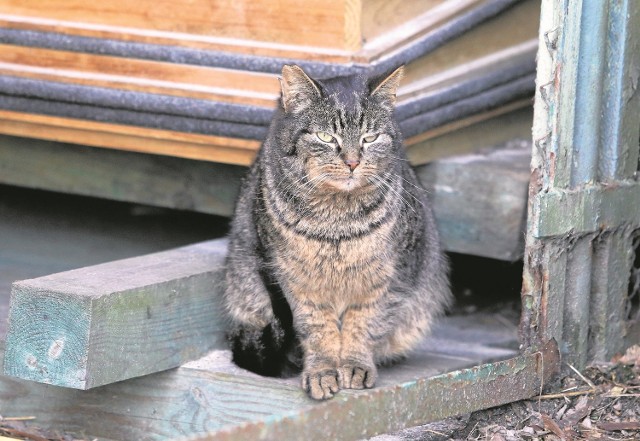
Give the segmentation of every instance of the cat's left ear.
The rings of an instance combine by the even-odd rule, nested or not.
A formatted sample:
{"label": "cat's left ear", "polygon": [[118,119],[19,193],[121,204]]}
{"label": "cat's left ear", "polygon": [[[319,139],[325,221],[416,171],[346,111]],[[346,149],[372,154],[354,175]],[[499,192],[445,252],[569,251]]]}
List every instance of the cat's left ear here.
{"label": "cat's left ear", "polygon": [[379,100],[382,104],[386,105],[391,109],[395,104],[397,91],[401,80],[404,74],[404,66],[400,66],[390,74],[385,76],[381,79],[377,79],[373,81],[370,87],[371,92],[370,96]]}
{"label": "cat's left ear", "polygon": [[321,93],[319,87],[298,65],[284,65],[282,71],[282,76],[280,80],[282,92],[282,103],[285,111],[294,113],[307,107],[316,99],[321,97]]}

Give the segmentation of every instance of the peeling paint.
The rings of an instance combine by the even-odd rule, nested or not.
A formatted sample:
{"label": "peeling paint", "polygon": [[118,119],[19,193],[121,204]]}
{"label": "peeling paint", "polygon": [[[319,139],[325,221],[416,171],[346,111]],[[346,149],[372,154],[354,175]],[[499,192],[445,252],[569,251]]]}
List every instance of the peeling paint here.
{"label": "peeling paint", "polygon": [[524,347],[556,337],[568,361],[582,366],[589,359],[608,359],[622,345],[623,306],[630,269],[631,234],[616,232],[640,230],[640,205],[630,201],[640,201],[640,183],[637,176],[640,132],[640,97],[629,98],[629,89],[636,87],[640,62],[640,2],[629,0],[584,3],[561,0],[543,0],[537,76],[538,91],[534,108],[532,167],[522,296],[523,310],[520,330]]}

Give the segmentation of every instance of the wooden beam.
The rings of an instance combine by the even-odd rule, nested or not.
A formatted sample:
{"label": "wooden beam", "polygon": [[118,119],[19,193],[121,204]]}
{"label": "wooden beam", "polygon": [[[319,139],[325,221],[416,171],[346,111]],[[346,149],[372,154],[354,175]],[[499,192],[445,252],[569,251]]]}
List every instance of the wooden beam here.
{"label": "wooden beam", "polygon": [[0,136],[0,183],[142,204],[226,216],[231,216],[241,180],[246,172],[245,167],[156,155],[150,155],[89,147],[25,138]]}
{"label": "wooden beam", "polygon": [[224,46],[246,45],[247,39],[256,45],[271,43],[275,45],[316,47],[338,51],[346,49],[344,6],[345,0],[312,0],[302,3],[296,0],[281,0],[276,3],[245,0],[222,0],[213,3],[207,0],[192,0],[187,6],[178,8],[170,1],[140,0],[132,4],[126,0],[114,0],[108,4],[86,2],[81,0],[25,0],[3,4],[4,19],[25,26],[31,23],[64,33],[98,36],[108,36],[122,40],[154,40],[158,38],[176,40],[181,37],[202,42],[218,42],[217,50],[223,50]]}
{"label": "wooden beam", "polygon": [[[231,216],[242,176],[246,173],[246,168],[184,159],[106,150],[20,138],[0,137],[0,183],[79,194],[227,216]],[[422,180],[431,190],[437,217],[440,221],[444,245],[448,250],[509,260],[519,259],[522,251],[522,229],[525,213],[530,150],[517,148],[501,152],[480,152],[480,145],[486,149],[496,139],[481,140],[488,134],[528,136],[530,110],[523,110],[517,126],[512,119],[502,119],[488,126],[482,124],[433,139],[431,144],[410,149],[409,156],[417,163],[458,154],[455,158],[441,159],[417,169]],[[499,130],[502,124],[508,124],[509,130]],[[520,132],[512,132],[513,127],[520,127]]]}
{"label": "wooden beam", "polygon": [[523,143],[507,148],[443,159],[417,169],[418,176],[429,191],[443,242],[448,251],[470,254],[504,260],[513,261],[521,258],[524,246],[524,233],[526,225],[526,206],[529,177],[530,143]]}
{"label": "wooden beam", "polygon": [[122,260],[15,283],[12,290],[4,363],[4,374],[44,383],[80,389],[86,389],[172,368],[200,357],[213,348],[224,346],[224,324],[220,316],[216,287],[221,281],[227,242],[216,240],[154,254]]}

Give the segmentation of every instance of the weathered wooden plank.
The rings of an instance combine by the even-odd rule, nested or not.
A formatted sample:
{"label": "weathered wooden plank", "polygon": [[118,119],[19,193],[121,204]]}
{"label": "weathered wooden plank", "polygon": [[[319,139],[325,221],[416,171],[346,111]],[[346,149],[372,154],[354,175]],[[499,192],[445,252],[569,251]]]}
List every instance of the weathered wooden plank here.
{"label": "weathered wooden plank", "polygon": [[[603,2],[544,0],[542,6],[537,85],[533,129],[535,147],[533,151],[523,297],[525,306],[522,320],[525,345],[550,336],[556,337],[568,361],[580,368],[590,361],[609,358],[613,351],[622,349],[625,317],[622,309],[628,295],[629,263],[634,246],[630,232],[640,227],[640,212],[636,201],[640,200],[640,188],[633,176],[637,171],[640,100],[635,90],[639,71],[636,35],[640,24],[640,3],[632,1]],[[553,259],[557,252],[567,253],[563,259]],[[544,290],[554,285],[561,290]]]}
{"label": "weathered wooden plank", "polygon": [[520,356],[506,361],[488,364],[428,378],[424,378],[389,387],[384,387],[363,392],[350,391],[320,405],[263,420],[221,430],[202,436],[194,436],[190,441],[220,441],[225,440],[242,441],[299,439],[310,440],[357,440],[418,424],[422,424],[471,411],[495,406],[532,396],[540,392],[541,387],[553,377],[559,368],[559,356],[554,342],[550,342],[538,351]]}
{"label": "weathered wooden plank", "polygon": [[604,233],[595,240],[594,245],[592,288],[590,304],[590,319],[589,336],[591,343],[589,359],[596,360],[610,360],[614,355],[624,352],[624,339],[627,332],[627,303],[629,299],[627,295],[620,295],[630,289],[628,277],[620,277],[620,274],[630,274],[634,258],[634,248],[629,246],[632,234],[629,228],[622,229]]}
{"label": "weathered wooden plank", "polygon": [[589,326],[591,315],[589,297],[591,291],[592,281],[593,251],[592,236],[583,236],[568,244],[569,252],[567,256],[563,313],[563,355],[565,360],[572,365],[581,367],[586,366],[589,354]]}
{"label": "weathered wooden plank", "polygon": [[588,234],[615,227],[619,224],[640,225],[640,205],[630,201],[640,201],[640,184],[632,180],[620,181],[616,186],[604,184],[591,185],[579,190],[569,190],[555,189],[535,195],[532,200],[533,208],[543,214],[531,223],[531,231],[535,238],[556,237],[571,233],[579,235]]}
{"label": "weathered wooden plank", "polygon": [[215,289],[221,278],[226,246],[225,240],[217,240],[150,255],[127,259],[19,282],[13,285],[6,343],[4,371],[7,375],[67,387],[86,389],[175,367],[201,356],[209,350],[224,343],[224,330]]}
{"label": "weathered wooden plank", "polygon": [[[227,216],[231,215],[241,179],[247,169],[240,167],[158,156],[149,156],[40,141],[23,138],[0,137],[0,182],[35,188],[41,188],[173,208],[185,209]],[[431,188],[437,217],[443,230],[444,246],[450,250],[510,260],[518,259],[522,252],[521,233],[526,201],[526,180],[528,176],[529,151],[524,148],[486,155],[476,154],[438,161],[418,170],[422,180]],[[463,152],[472,148],[473,134],[481,132],[481,125],[461,138],[452,132],[451,139],[442,134],[431,148],[448,146],[447,139],[454,143],[460,141]],[[528,111],[524,111],[517,119],[522,130],[526,128]],[[455,144],[450,152],[439,150],[435,155],[448,155],[456,151]],[[478,191],[478,181],[487,187],[484,191]],[[425,155],[414,151],[410,155]]]}
{"label": "weathered wooden plank", "polygon": [[37,425],[84,435],[89,439],[96,437],[106,437],[112,439],[150,441],[175,439],[184,436],[216,430],[229,425],[239,424],[248,420],[286,413],[312,403],[302,392],[299,386],[272,379],[186,368],[180,368],[83,391],[58,387],[0,375],[0,398],[3,403],[11,403],[10,407],[3,406],[3,414],[12,416],[33,415],[37,417]]}
{"label": "weathered wooden plank", "polygon": [[526,142],[524,146],[493,150],[483,154],[475,154],[443,159],[417,169],[420,179],[430,192],[442,238],[447,250],[506,260],[518,260],[522,255],[524,245],[525,213],[527,186],[529,179],[529,164],[530,152]]}
{"label": "weathered wooden plank", "polygon": [[135,153],[116,151],[16,137],[0,136],[0,182],[7,184],[145,204],[163,207],[189,210],[227,216],[231,215],[242,176],[246,173],[246,168],[237,166],[152,155],[143,155]]}
{"label": "weathered wooden plank", "polygon": [[[283,380],[260,377],[243,370],[232,364],[228,350],[216,350],[201,359],[188,363],[177,369],[120,382],[85,391],[57,387],[8,377],[0,376],[0,402],[11,403],[10,408],[3,408],[3,416],[35,415],[39,426],[85,434],[85,438],[104,437],[116,439],[165,440],[242,426],[247,423],[276,419],[299,413],[304,416],[309,409],[325,405],[309,399],[299,386],[299,377]],[[435,325],[433,339],[429,339],[408,359],[390,367],[381,367],[377,389],[397,390],[399,384],[416,383],[416,379],[421,379],[498,359],[516,357],[516,350],[503,348],[513,347],[516,341],[515,327],[505,326],[504,322],[482,314],[473,314],[462,317],[446,317]],[[364,392],[342,391],[338,399],[358,400],[373,412],[377,411],[379,404],[371,403],[376,397]],[[402,424],[401,416],[395,416],[394,424]],[[3,353],[0,342],[0,362]],[[473,344],[463,343],[472,340]]]}

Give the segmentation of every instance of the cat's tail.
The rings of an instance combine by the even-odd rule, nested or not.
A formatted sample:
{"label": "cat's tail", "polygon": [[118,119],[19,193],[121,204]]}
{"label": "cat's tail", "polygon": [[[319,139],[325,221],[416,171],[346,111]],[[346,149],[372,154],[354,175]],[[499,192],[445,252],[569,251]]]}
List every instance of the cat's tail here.
{"label": "cat's tail", "polygon": [[238,325],[229,335],[234,363],[243,368],[264,376],[277,377],[286,377],[297,375],[301,370],[301,351],[292,327],[283,326],[280,320],[276,318],[264,328],[259,330]]}

